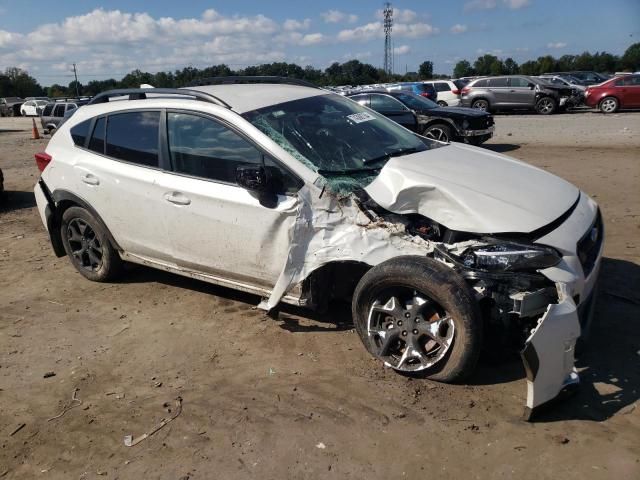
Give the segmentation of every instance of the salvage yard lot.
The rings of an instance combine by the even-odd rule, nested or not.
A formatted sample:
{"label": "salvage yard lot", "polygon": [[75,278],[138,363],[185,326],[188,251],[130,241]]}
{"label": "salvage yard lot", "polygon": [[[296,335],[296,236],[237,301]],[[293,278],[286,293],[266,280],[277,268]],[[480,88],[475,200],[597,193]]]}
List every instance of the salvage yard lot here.
{"label": "salvage yard lot", "polygon": [[[259,298],[153,270],[133,266],[123,280],[114,284],[91,283],[79,275],[67,260],[54,257],[31,191],[38,174],[32,154],[45,148],[47,140],[30,140],[31,120],[0,118],[0,160],[9,202],[0,208],[0,478],[277,478],[421,478],[438,475],[442,478],[640,478],[640,132],[640,112],[606,115],[585,112],[553,116],[505,115],[496,117],[496,135],[485,147],[542,167],[571,181],[597,200],[605,217],[606,243],[597,308],[588,350],[577,362],[582,378],[581,393],[546,412],[532,425],[518,420],[527,394],[523,368],[517,358],[499,366],[484,361],[468,385],[445,385],[396,375],[368,355],[350,325],[348,308],[337,307],[321,318],[287,306],[276,321],[253,309]],[[173,414],[175,398],[183,398],[182,412],[176,419],[133,448],[123,445],[124,435],[139,436]]]}

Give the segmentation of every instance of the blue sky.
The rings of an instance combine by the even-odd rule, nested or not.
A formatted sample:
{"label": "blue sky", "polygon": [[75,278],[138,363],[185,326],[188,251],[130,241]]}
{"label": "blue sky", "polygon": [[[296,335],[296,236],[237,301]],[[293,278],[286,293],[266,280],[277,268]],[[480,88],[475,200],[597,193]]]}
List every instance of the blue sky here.
{"label": "blue sky", "polygon": [[[340,62],[353,58],[379,66],[383,60],[383,38],[380,13],[382,2],[359,0],[349,2],[332,0],[322,2],[237,0],[224,2],[219,1],[131,0],[125,1],[65,0],[43,9],[44,1],[0,1],[0,70],[12,65],[25,68],[44,85],[70,82],[70,63],[77,62],[80,82],[99,78],[120,77],[136,68],[152,72],[185,67],[226,63],[236,68],[257,63],[284,61],[324,68],[334,61]],[[395,22],[393,36],[396,72],[413,71],[424,59],[433,61],[437,73],[450,73],[454,64],[461,59],[473,60],[482,53],[492,53],[502,58],[511,57],[520,62],[543,55],[603,51],[621,54],[632,43],[640,41],[640,0],[398,0],[393,2]]]}

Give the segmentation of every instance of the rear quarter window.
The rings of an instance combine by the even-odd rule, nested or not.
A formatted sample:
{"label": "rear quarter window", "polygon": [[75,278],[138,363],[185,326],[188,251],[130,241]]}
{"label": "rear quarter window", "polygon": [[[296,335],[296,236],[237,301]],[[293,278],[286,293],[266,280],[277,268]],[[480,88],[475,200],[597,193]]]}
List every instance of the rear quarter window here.
{"label": "rear quarter window", "polygon": [[70,129],[71,136],[75,145],[83,147],[85,146],[87,136],[89,135],[89,130],[91,122],[91,119],[79,123]]}

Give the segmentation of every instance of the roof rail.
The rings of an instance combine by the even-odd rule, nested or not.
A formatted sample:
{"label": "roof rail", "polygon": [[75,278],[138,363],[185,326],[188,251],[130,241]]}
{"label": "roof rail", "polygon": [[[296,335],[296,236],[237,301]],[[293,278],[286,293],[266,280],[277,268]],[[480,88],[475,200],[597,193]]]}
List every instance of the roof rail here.
{"label": "roof rail", "polygon": [[255,84],[259,83],[264,84],[285,84],[296,85],[320,89],[318,86],[304,80],[289,77],[275,76],[223,76],[221,77],[208,77],[196,79],[187,84],[188,87],[213,85],[236,84]]}
{"label": "roof rail", "polygon": [[230,105],[213,95],[205,92],[187,89],[165,88],[133,88],[129,89],[115,89],[100,93],[91,99],[89,105],[109,102],[111,98],[116,97],[129,96],[128,100],[139,100],[148,99],[147,94],[172,95],[186,96],[194,99],[216,104],[226,108],[231,109]]}

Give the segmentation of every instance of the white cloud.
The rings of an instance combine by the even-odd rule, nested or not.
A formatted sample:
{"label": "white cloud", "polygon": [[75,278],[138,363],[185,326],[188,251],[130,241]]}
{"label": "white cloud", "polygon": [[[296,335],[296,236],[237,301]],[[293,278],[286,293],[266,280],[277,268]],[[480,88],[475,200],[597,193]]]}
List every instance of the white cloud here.
{"label": "white cloud", "polygon": [[[339,32],[336,39],[341,42],[361,41],[362,42],[369,41],[378,38],[382,38],[384,35],[383,27],[381,22],[373,22],[356,27],[352,29],[346,29]],[[417,38],[429,36],[439,33],[439,29],[427,23],[417,22],[419,23],[398,23],[393,26],[393,35],[397,38]]]}
{"label": "white cloud", "polygon": [[393,49],[393,53],[396,55],[403,55],[408,53],[411,51],[411,47],[408,45],[402,45],[398,47],[396,47]]}
{"label": "white cloud", "polygon": [[567,43],[563,42],[551,42],[547,44],[547,48],[554,49],[559,49],[563,48],[567,46]]}
{"label": "white cloud", "polygon": [[311,20],[307,18],[302,21],[297,20],[293,19],[288,19],[284,22],[283,27],[286,31],[308,30],[311,24]]}
{"label": "white cloud", "polygon": [[[485,10],[495,10],[499,5],[498,0],[470,0],[464,4],[463,10],[466,12]],[[502,6],[512,10],[520,9],[528,6],[531,4],[531,0],[502,0],[501,2]]]}
{"label": "white cloud", "polygon": [[514,10],[523,8],[530,5],[531,1],[532,0],[503,0],[503,3],[510,9]]}
{"label": "white cloud", "polygon": [[345,22],[350,23],[354,23],[358,20],[358,16],[354,14],[349,14],[342,12],[338,10],[329,10],[320,14],[326,23],[341,23]]}
{"label": "white cloud", "polygon": [[468,29],[467,25],[459,24],[454,24],[450,29],[451,33],[456,34],[458,34],[466,32]]}
{"label": "white cloud", "polygon": [[465,12],[477,10],[489,10],[497,8],[497,0],[472,0],[466,3],[465,3],[463,8]]}
{"label": "white cloud", "polygon": [[200,66],[221,63],[239,66],[287,59],[286,48],[293,45],[303,47],[317,45],[332,40],[324,34],[317,32],[304,33],[311,27],[311,19],[288,19],[280,23],[264,15],[224,15],[213,9],[206,10],[197,18],[154,17],[146,13],[134,13],[98,8],[88,13],[65,18],[58,22],[40,25],[29,32],[16,33],[0,29],[0,65],[19,65],[30,71],[51,75],[59,72],[63,79],[68,75],[70,63],[77,62],[82,82],[97,77],[113,76],[117,78],[134,69],[153,71],[170,70],[188,65]]}
{"label": "white cloud", "polygon": [[[394,22],[399,22],[410,23],[414,22],[418,19],[418,15],[415,11],[408,9],[393,8],[393,18]],[[378,9],[376,12],[376,18],[381,20],[385,17],[382,9]]]}

